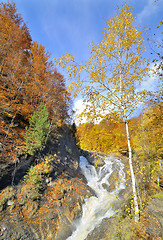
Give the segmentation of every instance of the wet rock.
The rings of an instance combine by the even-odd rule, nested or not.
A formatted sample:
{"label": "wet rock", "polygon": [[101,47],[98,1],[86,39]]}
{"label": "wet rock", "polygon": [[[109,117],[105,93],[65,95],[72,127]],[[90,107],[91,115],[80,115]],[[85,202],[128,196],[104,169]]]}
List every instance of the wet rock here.
{"label": "wet rock", "polygon": [[101,224],[100,224],[96,227],[95,228],[91,233],[89,233],[86,239],[87,240],[96,240],[111,239],[106,237],[109,237],[108,230],[109,226],[111,227],[112,220],[111,222],[111,219],[113,218],[108,219],[106,218],[102,220]]}
{"label": "wet rock", "polygon": [[60,221],[60,222],[57,233],[55,237],[55,240],[65,240],[71,235],[73,230],[72,223],[67,217],[63,215],[61,220]]}
{"label": "wet rock", "polygon": [[80,152],[80,154],[86,158],[90,164],[95,166],[98,167],[103,166],[104,164],[104,160],[103,155],[102,157],[100,153],[100,156],[98,153],[90,152],[86,151],[81,149]]}
{"label": "wet rock", "polygon": [[82,214],[82,205],[84,201],[84,199],[82,197],[78,196],[78,199],[77,199],[70,197],[70,199],[68,201],[68,206],[70,214],[71,219],[73,220],[79,218]]}
{"label": "wet rock", "polygon": [[115,169],[112,173],[110,177],[109,176],[109,180],[108,180],[110,185],[109,186],[109,190],[108,188],[109,192],[110,192],[114,190],[115,188],[116,182],[118,181],[119,177],[119,175],[118,170]]}

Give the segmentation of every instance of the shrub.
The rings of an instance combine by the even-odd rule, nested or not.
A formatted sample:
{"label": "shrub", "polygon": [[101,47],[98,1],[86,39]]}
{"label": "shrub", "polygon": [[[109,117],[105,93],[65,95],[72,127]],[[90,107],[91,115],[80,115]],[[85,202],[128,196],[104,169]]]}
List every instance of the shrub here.
{"label": "shrub", "polygon": [[23,187],[22,192],[22,194],[29,198],[33,200],[39,199],[40,197],[40,192],[43,188],[43,184],[45,175],[48,175],[52,170],[51,161],[53,160],[52,156],[48,156],[44,158],[42,162],[38,163],[36,166],[32,166],[24,177],[24,182],[27,184]]}

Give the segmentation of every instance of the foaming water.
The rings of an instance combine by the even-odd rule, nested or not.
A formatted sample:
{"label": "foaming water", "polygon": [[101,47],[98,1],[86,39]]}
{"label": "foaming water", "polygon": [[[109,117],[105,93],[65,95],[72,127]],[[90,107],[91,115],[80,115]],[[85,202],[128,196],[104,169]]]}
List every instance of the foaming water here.
{"label": "foaming water", "polygon": [[[112,208],[112,204],[117,200],[116,197],[121,190],[125,188],[125,174],[123,170],[124,166],[121,161],[122,160],[112,157],[106,157],[104,161],[105,162],[103,166],[98,168],[97,171],[95,167],[88,163],[87,159],[81,155],[80,160],[80,167],[87,180],[87,184],[93,189],[96,195],[89,198],[85,200],[85,203],[82,208],[83,213],[81,217],[78,222],[74,223],[76,230],[72,234],[67,240],[84,240],[87,236],[102,220],[102,219],[111,217],[116,211]],[[109,178],[114,170],[113,169],[113,163],[115,163],[119,170],[119,180],[115,184],[115,189],[111,192],[108,191],[109,187]]]}

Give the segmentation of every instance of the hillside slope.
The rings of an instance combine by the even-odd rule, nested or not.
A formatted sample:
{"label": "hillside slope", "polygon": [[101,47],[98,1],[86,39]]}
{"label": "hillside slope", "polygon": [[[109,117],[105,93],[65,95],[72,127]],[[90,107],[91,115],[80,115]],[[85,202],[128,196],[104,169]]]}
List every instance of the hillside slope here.
{"label": "hillside slope", "polygon": [[[79,160],[79,152],[76,146],[74,137],[68,129],[60,131],[60,137],[56,143],[51,137],[44,151],[43,161],[36,161],[40,153],[32,157],[22,156],[16,168],[6,166],[6,185],[5,182],[5,177],[1,178],[1,186],[8,185],[0,192],[0,208],[1,212],[0,221],[0,239],[47,239],[54,239],[58,240],[65,239],[72,233],[72,221],[80,216],[82,212],[81,206],[84,202],[84,198],[92,195],[91,191],[86,184],[86,181],[78,166]],[[14,173],[14,181],[11,180]],[[32,164],[34,168],[29,168]]]}

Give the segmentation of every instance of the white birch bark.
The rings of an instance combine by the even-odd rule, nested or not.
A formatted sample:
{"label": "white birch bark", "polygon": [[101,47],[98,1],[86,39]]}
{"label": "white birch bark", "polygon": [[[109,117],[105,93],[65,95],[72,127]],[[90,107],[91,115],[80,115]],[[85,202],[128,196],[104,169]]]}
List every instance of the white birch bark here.
{"label": "white birch bark", "polygon": [[[159,163],[159,171],[160,171],[162,163],[162,160],[160,158]],[[160,179],[158,174],[157,183],[159,187],[160,184]]]}
{"label": "white birch bark", "polygon": [[126,119],[125,120],[126,129],[127,139],[129,154],[129,162],[131,177],[132,184],[133,196],[134,201],[135,213],[135,222],[138,222],[139,220],[139,210],[137,198],[136,185],[135,177],[133,169],[132,160],[132,152],[131,148],[130,139],[128,127],[128,123]]}

